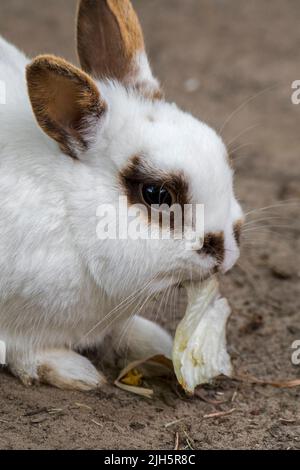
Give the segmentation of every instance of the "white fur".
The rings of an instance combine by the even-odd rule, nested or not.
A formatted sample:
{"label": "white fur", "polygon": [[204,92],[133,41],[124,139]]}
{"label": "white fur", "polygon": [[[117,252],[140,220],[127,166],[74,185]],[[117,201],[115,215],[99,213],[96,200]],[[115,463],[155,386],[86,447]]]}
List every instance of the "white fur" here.
{"label": "white fur", "polygon": [[[115,82],[97,83],[101,94],[108,106],[107,116],[99,124],[96,140],[78,162],[60,152],[57,144],[44,134],[35,121],[27,93],[25,78],[26,57],[0,38],[0,79],[5,81],[7,89],[7,104],[0,107],[0,340],[6,341],[8,365],[26,383],[39,379],[39,368],[50,368],[46,381],[58,386],[86,389],[96,387],[104,380],[88,361],[72,351],[100,344],[105,334],[111,333],[114,345],[128,345],[124,337],[124,326],[132,314],[137,314],[149,295],[192,276],[206,276],[215,265],[215,259],[185,250],[185,241],[121,241],[100,241],[96,235],[97,220],[96,211],[100,203],[117,203],[120,191],[117,179],[118,172],[133,155],[142,155],[158,169],[185,172],[193,202],[205,204],[206,232],[224,231],[227,249],[224,270],[228,269],[235,261],[239,252],[233,237],[233,223],[241,217],[241,210],[234,197],[232,185],[232,171],[228,165],[226,150],[221,140],[212,129],[170,104],[161,101],[151,102]],[[129,348],[134,357],[160,352],[170,356],[172,340],[161,328],[136,316],[131,325]],[[149,64],[141,58],[141,78],[149,78]]]}

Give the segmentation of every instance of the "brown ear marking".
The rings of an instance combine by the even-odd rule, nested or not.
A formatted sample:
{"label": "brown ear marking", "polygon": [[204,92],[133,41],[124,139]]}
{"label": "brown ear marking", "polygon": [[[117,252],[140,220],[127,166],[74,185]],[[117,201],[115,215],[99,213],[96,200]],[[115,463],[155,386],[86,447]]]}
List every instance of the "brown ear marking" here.
{"label": "brown ear marking", "polygon": [[137,83],[135,87],[136,90],[145,98],[151,101],[160,101],[164,100],[165,96],[163,91],[159,88],[158,87],[148,86],[147,82],[143,81],[142,81],[138,83]]}
{"label": "brown ear marking", "polygon": [[76,158],[78,152],[86,150],[94,132],[93,126],[106,110],[106,105],[101,99],[100,94],[93,80],[86,74],[63,59],[52,56],[38,56],[27,68],[27,82],[29,95],[34,113],[41,128],[52,138],[57,141],[64,153]]}
{"label": "brown ear marking", "polygon": [[77,18],[77,50],[82,68],[91,75],[100,79],[115,79],[123,83],[127,86],[135,86],[138,91],[147,98],[153,100],[162,99],[162,94],[155,81],[148,83],[140,79],[140,72],[139,65],[136,60],[139,53],[145,53],[145,47],[143,35],[139,20],[135,12],[130,0],[80,0]]}
{"label": "brown ear marking", "polygon": [[143,35],[138,18],[129,0],[81,0],[78,12],[77,34],[78,52],[82,68],[89,73],[99,78],[107,77],[116,79],[121,81],[126,77],[134,74],[133,63],[136,52],[144,50],[144,42]]}

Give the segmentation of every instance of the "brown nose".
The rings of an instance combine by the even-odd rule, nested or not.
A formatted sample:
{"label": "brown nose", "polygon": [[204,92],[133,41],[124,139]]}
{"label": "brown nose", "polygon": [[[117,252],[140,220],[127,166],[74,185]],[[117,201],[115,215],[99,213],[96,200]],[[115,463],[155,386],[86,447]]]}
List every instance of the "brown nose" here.
{"label": "brown nose", "polygon": [[224,236],[223,232],[218,232],[220,233],[210,233],[205,236],[204,241],[203,247],[200,251],[199,249],[199,254],[205,254],[210,256],[216,258],[218,264],[222,264],[224,261],[225,252],[224,241]]}

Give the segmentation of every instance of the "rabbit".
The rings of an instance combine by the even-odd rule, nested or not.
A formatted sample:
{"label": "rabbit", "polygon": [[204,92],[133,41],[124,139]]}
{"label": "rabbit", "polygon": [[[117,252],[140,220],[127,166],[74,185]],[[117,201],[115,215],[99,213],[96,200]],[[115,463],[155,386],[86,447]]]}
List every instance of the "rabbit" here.
{"label": "rabbit", "polygon": [[[6,344],[6,360],[9,370],[27,386],[42,383],[68,390],[91,390],[105,385],[106,377],[82,354],[89,348],[100,348],[105,340],[107,348],[129,358],[136,359],[162,354],[171,358],[172,342],[171,335],[157,324],[138,315],[147,299],[173,285],[192,279],[205,279],[217,271],[226,273],[239,258],[239,233],[244,214],[233,190],[233,172],[225,145],[220,137],[212,128],[165,100],[159,81],[153,76],[145,50],[143,32],[130,0],[81,0],[78,8],[77,45],[81,69],[59,57],[43,55],[31,60],[4,39],[0,39],[0,79],[6,84],[6,104],[0,104],[0,339]],[[170,206],[172,202],[204,204],[205,232],[203,247],[198,250],[187,250],[184,239],[155,240],[101,239],[97,236],[97,208],[102,204],[117,205],[120,196],[126,196],[131,204],[138,202],[146,208],[162,199]]]}

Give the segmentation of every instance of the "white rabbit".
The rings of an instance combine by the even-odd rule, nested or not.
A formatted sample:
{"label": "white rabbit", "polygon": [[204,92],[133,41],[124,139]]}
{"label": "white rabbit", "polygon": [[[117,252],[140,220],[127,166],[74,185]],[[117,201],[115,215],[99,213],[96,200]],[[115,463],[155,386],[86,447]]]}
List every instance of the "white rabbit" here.
{"label": "white rabbit", "polygon": [[[171,336],[157,325],[136,315],[150,295],[191,277],[207,278],[216,268],[224,272],[231,268],[239,256],[237,234],[242,212],[233,192],[233,171],[229,164],[226,149],[220,137],[206,125],[164,100],[158,82],[152,75],[145,51],[142,32],[138,20],[129,0],[82,0],[79,7],[78,28],[78,51],[83,71],[55,56],[40,56],[31,62],[12,46],[0,39],[0,78],[6,85],[6,104],[0,104],[0,340],[6,343],[8,368],[26,384],[44,382],[61,388],[87,390],[101,386],[106,378],[79,352],[91,347],[98,347],[109,334],[111,349],[116,348],[135,358],[161,353],[170,356],[172,345]],[[100,240],[97,234],[97,209],[101,203],[117,204],[121,195],[145,205],[163,196],[166,201],[201,203],[205,208],[205,241],[202,251],[188,251],[184,240]]]}

